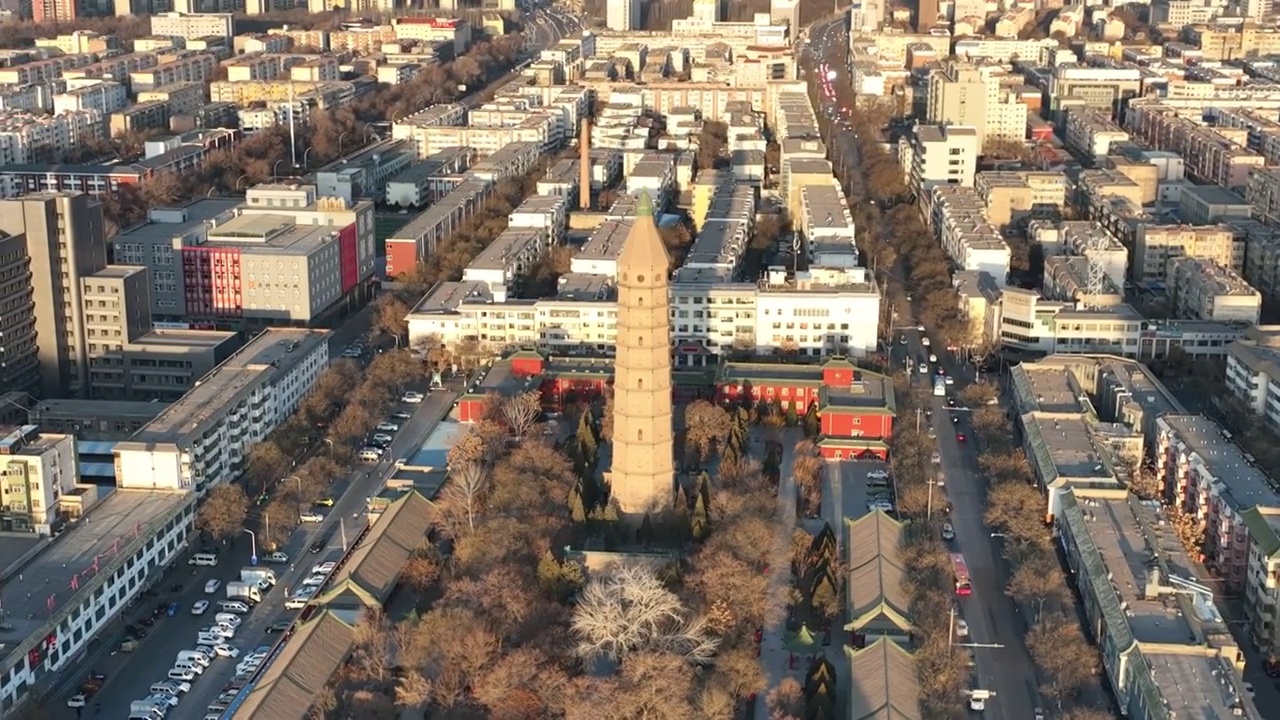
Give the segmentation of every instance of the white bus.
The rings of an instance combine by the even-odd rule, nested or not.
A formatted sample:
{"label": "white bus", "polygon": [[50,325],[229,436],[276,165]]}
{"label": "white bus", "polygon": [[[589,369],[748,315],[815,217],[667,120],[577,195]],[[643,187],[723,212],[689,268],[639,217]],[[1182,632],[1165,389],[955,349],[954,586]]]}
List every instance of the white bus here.
{"label": "white bus", "polygon": [[942,397],[946,395],[946,386],[944,377],[938,376],[934,378],[933,393],[934,396]]}

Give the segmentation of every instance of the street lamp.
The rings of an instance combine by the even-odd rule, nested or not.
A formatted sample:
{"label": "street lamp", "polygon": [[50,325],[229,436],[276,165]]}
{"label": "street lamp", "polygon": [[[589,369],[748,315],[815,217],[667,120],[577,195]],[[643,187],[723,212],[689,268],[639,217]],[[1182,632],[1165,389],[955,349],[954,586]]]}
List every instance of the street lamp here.
{"label": "street lamp", "polygon": [[309,154],[315,147],[308,147],[304,153],[302,168],[305,170],[309,167],[308,158],[309,158]]}
{"label": "street lamp", "polygon": [[239,176],[235,183],[234,190],[239,191],[240,189],[240,182],[247,179],[248,177],[247,173]]}
{"label": "street lamp", "polygon": [[351,134],[351,131],[343,131],[339,136],[337,145],[338,149],[338,157],[341,158],[342,156],[342,149],[343,139],[347,136]]}
{"label": "street lamp", "polygon": [[249,534],[251,537],[251,564],[256,564],[257,559],[256,546],[256,534],[252,531],[248,529],[243,529],[243,532]]}
{"label": "street lamp", "polygon": [[278,176],[278,167],[285,159],[278,159],[273,165],[272,176],[272,180],[273,184],[277,182]]}

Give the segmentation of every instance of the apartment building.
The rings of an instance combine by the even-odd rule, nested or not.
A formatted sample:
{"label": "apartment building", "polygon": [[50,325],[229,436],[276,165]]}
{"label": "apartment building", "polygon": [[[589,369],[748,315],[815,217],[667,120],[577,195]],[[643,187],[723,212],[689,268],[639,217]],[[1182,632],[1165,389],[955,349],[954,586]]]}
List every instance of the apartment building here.
{"label": "apartment building", "polygon": [[0,387],[33,395],[40,392],[42,382],[38,367],[38,353],[34,293],[32,278],[31,257],[27,250],[25,234],[0,234],[0,339]]}
{"label": "apartment building", "polygon": [[904,170],[909,185],[922,197],[929,194],[930,189],[940,185],[959,185],[972,188],[976,172],[977,160],[981,151],[980,136],[974,127],[918,125],[899,142],[899,161]]}
{"label": "apartment building", "polygon": [[210,53],[197,52],[182,55],[166,62],[162,62],[153,67],[129,73],[130,84],[135,93],[151,90],[180,83],[195,83],[206,84],[212,80],[218,65],[217,57]]}
{"label": "apartment building", "polygon": [[471,43],[472,31],[471,25],[464,20],[454,18],[400,17],[392,20],[392,26],[396,38],[402,40],[415,40],[428,44],[446,41],[451,43],[454,55],[462,55]]}
{"label": "apartment building", "polygon": [[508,290],[516,291],[518,283],[536,263],[548,247],[548,235],[539,229],[532,229],[508,227],[495,238],[463,271],[462,282],[484,283],[495,304],[507,302]]}
{"label": "apartment building", "polygon": [[67,150],[80,146],[86,139],[95,139],[104,137],[103,116],[94,110],[69,111],[55,116],[15,110],[0,112],[0,165],[7,165],[55,161],[61,159]]}
{"label": "apartment building", "polygon": [[1164,105],[1133,103],[1125,116],[1125,126],[1134,137],[1157,149],[1175,152],[1184,158],[1187,171],[1193,178],[1229,189],[1247,188],[1250,170],[1262,167],[1265,163],[1264,157],[1226,138],[1219,132],[1181,115],[1179,110]]}
{"label": "apartment building", "polygon": [[1028,224],[1027,235],[1041,250],[1041,256],[1047,259],[1059,256],[1079,257],[1094,265],[1114,287],[1123,288],[1128,277],[1129,251],[1118,239],[1099,224],[1091,221],[1066,221],[1058,223],[1045,220],[1035,220]]}
{"label": "apartment building", "polygon": [[151,35],[178,37],[190,40],[213,36],[224,37],[228,39],[233,38],[233,16],[229,13],[206,13],[190,14],[179,12],[171,12],[150,16]]}
{"label": "apartment building", "polygon": [[[801,212],[799,216],[798,228],[805,239],[808,257],[811,265],[830,267],[856,267],[858,263],[858,253],[855,242],[856,230],[847,200],[839,184],[829,182],[824,184],[804,186],[801,191]],[[751,208],[754,214],[754,201]]]}
{"label": "apartment building", "polygon": [[1003,228],[1016,220],[1059,211],[1066,203],[1068,182],[1064,173],[1053,171],[986,171],[977,173],[974,186],[985,205],[988,220],[998,228]]}
{"label": "apartment building", "polygon": [[1167,496],[1203,531],[1205,563],[1223,579],[1226,592],[1239,593],[1245,589],[1249,550],[1248,529],[1243,513],[1257,507],[1280,508],[1280,498],[1265,473],[1259,470],[1218,424],[1202,416],[1169,414],[1156,420],[1155,472]]}
{"label": "apartment building", "polygon": [[132,104],[123,109],[111,114],[108,121],[108,127],[112,136],[130,133],[138,133],[150,130],[163,130],[168,128],[171,114],[168,104],[164,101],[151,101],[149,102]]}
{"label": "apartment building", "polygon": [[1173,315],[1177,317],[1249,324],[1256,324],[1260,318],[1262,297],[1260,293],[1247,283],[1237,272],[1213,262],[1196,258],[1180,257],[1169,260],[1168,283]]}
{"label": "apartment building", "polygon": [[1134,282],[1143,283],[1167,281],[1170,259],[1185,257],[1209,261],[1219,266],[1239,272],[1244,269],[1245,243],[1228,225],[1162,225],[1138,222],[1133,247],[1132,277]]}
{"label": "apartment building", "polygon": [[3,500],[0,504],[0,530],[7,532],[25,532],[47,537],[62,529],[63,522],[60,516],[60,499],[75,492],[79,477],[75,436],[63,434],[41,433],[36,425],[0,427],[0,485],[3,489]]}
{"label": "apartment building", "polygon": [[1128,142],[1130,135],[1112,121],[1110,113],[1092,109],[1068,112],[1065,134],[1066,148],[1084,159],[1100,158],[1109,154],[1111,146],[1115,143]]}
{"label": "apartment building", "polygon": [[92,31],[76,31],[51,38],[35,38],[35,48],[56,48],[63,55],[103,53],[119,49],[119,40],[114,36],[104,36]]}
{"label": "apartment building", "polygon": [[[458,147],[442,151],[412,165],[388,180],[385,187],[385,202],[389,205],[398,205],[403,208],[419,208],[437,201],[459,184],[457,175],[464,171],[473,160],[474,156],[470,149]],[[565,176],[573,181],[576,189],[577,172],[576,168]],[[537,195],[556,194],[539,185]]]}
{"label": "apartment building", "polygon": [[933,188],[930,206],[929,224],[945,252],[961,269],[986,272],[1002,285],[1007,281],[1011,259],[1010,249],[996,228],[987,220],[983,201],[974,188],[949,185],[940,185]]}
{"label": "apartment building", "polygon": [[1255,168],[1250,171],[1244,195],[1245,199],[1254,209],[1254,213],[1262,219],[1271,223],[1280,223],[1280,167],[1263,167]]}
{"label": "apartment building", "polygon": [[1142,70],[1136,67],[1106,67],[1074,63],[1055,65],[1050,72],[1047,95],[1050,100],[1050,109],[1056,113],[1066,105],[1078,103],[1113,116],[1120,110],[1122,102],[1140,96],[1142,92]]}
{"label": "apartment building", "polygon": [[980,149],[988,140],[1021,141],[1026,135],[1027,106],[1003,88],[996,67],[975,65],[964,62],[951,61],[940,70],[930,73],[926,117],[928,124],[973,127],[977,132]]}
{"label": "apartment building", "polygon": [[126,107],[130,102],[128,90],[122,83],[108,81],[103,81],[75,88],[53,96],[53,110],[55,115],[76,111],[93,110],[103,116],[107,116]]}
{"label": "apartment building", "polygon": [[319,194],[324,197],[337,197],[351,204],[365,197],[380,202],[384,200],[388,181],[410,167],[416,159],[412,145],[406,141],[392,140],[368,145],[316,170],[315,181]]}
{"label": "apartment building", "polygon": [[81,280],[107,267],[107,253],[101,204],[94,198],[82,193],[41,193],[0,202],[0,230],[11,236],[25,235],[35,309],[35,325],[42,390],[44,395],[90,397],[88,371],[90,367]]}
{"label": "apartment building", "polygon": [[160,55],[152,52],[134,52],[114,55],[97,62],[67,68],[61,73],[61,77],[69,82],[95,80],[110,80],[116,82],[126,83],[130,73],[156,66],[160,63]]}
{"label": "apartment building", "polygon": [[447,194],[390,236],[385,242],[386,276],[392,278],[411,271],[430,254],[434,252],[439,241],[457,231],[493,194],[493,182],[465,175],[463,181]]}
{"label": "apartment building", "polygon": [[161,86],[153,89],[141,91],[136,94],[137,103],[144,103],[158,101],[167,103],[169,108],[171,117],[189,115],[195,113],[208,102],[207,91],[204,82],[180,82]]}
{"label": "apartment building", "polygon": [[203,381],[130,438],[114,447],[117,485],[121,488],[139,487],[190,490],[203,494],[216,485],[232,480],[240,473],[249,450],[291,415],[329,364],[329,330],[268,328],[206,376]]}
{"label": "apartment building", "polygon": [[1248,406],[1251,411],[1267,420],[1272,426],[1280,428],[1280,326],[1266,325],[1247,328],[1241,337],[1227,348],[1226,374],[1225,378],[1227,387]]}
{"label": "apartment building", "polygon": [[[711,364],[715,357],[742,349],[769,353],[769,348],[784,347],[812,357],[844,353],[860,357],[875,351],[879,312],[879,294],[862,269],[818,269],[789,279],[785,273],[772,273],[760,283],[677,281],[672,285],[672,329],[678,366]],[[612,354],[616,343],[616,302],[596,291],[542,300],[497,302],[485,281],[439,283],[407,316],[411,346],[430,341],[455,346],[472,342],[488,353],[531,345],[553,353],[583,354]]]}
{"label": "apartment building", "polygon": [[1123,289],[1105,274],[1094,275],[1095,268],[1086,257],[1051,256],[1044,259],[1044,276],[1042,289],[1045,299],[1073,303],[1078,306],[1094,308],[1116,306],[1124,303]]}
{"label": "apartment building", "polygon": [[0,69],[0,85],[25,86],[52,82],[64,77],[67,71],[94,63],[96,58],[91,54],[71,54],[11,65]]}

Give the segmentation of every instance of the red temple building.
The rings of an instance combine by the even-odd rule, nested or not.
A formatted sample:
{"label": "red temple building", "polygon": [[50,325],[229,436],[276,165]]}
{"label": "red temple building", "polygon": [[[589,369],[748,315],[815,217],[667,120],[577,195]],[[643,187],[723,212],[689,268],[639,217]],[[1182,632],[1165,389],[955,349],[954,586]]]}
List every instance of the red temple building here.
{"label": "red temple building", "polygon": [[[724,404],[776,402],[785,410],[794,403],[797,415],[804,415],[815,402],[820,418],[821,435],[817,443],[825,458],[886,458],[893,427],[895,406],[892,378],[859,368],[844,358],[832,358],[821,364],[798,364],[782,362],[725,362],[717,368],[677,368],[673,374],[675,402],[684,403],[703,398]],[[520,351],[493,366],[482,381],[459,400],[457,418],[464,423],[476,420],[491,394],[509,395],[537,387],[542,395],[544,408],[556,412],[576,404],[594,402],[602,398],[614,378],[611,358],[546,357],[534,351]]]}

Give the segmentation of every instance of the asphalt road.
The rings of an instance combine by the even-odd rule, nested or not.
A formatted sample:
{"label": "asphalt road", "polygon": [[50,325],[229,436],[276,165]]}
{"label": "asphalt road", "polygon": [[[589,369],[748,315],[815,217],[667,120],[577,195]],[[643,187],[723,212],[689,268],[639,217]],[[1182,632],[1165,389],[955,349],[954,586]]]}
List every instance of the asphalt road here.
{"label": "asphalt road", "polygon": [[[420,406],[404,405],[398,408],[414,412],[414,418],[403,423],[385,460],[377,466],[362,465],[334,485],[332,494],[337,500],[322,523],[301,525],[283,549],[291,558],[293,564],[273,566],[280,580],[248,616],[230,644],[240,649],[242,654],[258,646],[273,644],[281,636],[266,634],[267,627],[281,619],[293,618],[297,612],[284,610],[285,588],[293,590],[308,576],[313,565],[328,560],[337,560],[343,552],[343,527],[348,541],[354,540],[364,522],[363,510],[367,498],[376,493],[393,471],[393,459],[413,453],[450,408],[463,386],[455,380],[448,389],[435,391]],[[204,582],[215,577],[224,583],[238,578],[240,568],[248,566],[252,547],[247,536],[220,549],[219,566],[194,568],[184,565],[186,553],[157,586],[160,598],[143,598],[130,617],[145,616],[160,600],[179,602],[180,610],[175,617],[162,617],[133,655],[114,653],[92,667],[107,674],[109,680],[84,713],[86,718],[100,717],[116,720],[127,716],[130,702],[146,697],[151,684],[165,679],[179,651],[194,648],[197,630],[211,623],[216,606],[202,616],[190,615],[191,606],[199,599],[226,599],[221,587],[216,595],[203,594]],[[216,659],[170,716],[177,718],[201,718],[235,673],[236,659]],[[78,718],[76,712],[65,707],[65,700],[77,690],[70,686],[57,697],[58,706],[50,718]],[[308,547],[320,537],[328,538],[327,548],[318,553],[308,553]],[[183,583],[183,591],[174,593],[167,589],[175,583]],[[121,636],[105,642],[112,648],[120,647]],[[100,702],[102,710],[96,714],[92,706]]]}
{"label": "asphalt road", "polygon": [[[936,508],[949,501],[952,505],[951,522],[956,535],[953,548],[964,555],[971,576],[972,594],[956,600],[959,614],[970,626],[969,644],[1001,646],[971,648],[975,662],[974,687],[994,691],[996,695],[988,701],[984,717],[995,720],[1028,720],[1040,704],[1037,691],[1038,685],[1033,663],[1023,643],[1025,624],[1012,599],[1005,594],[1005,568],[999,538],[994,538],[984,520],[986,484],[978,471],[968,412],[946,408],[946,397],[928,396],[945,485],[934,497]],[[892,355],[895,366],[901,367],[908,356],[915,362],[919,357],[940,352],[938,347],[925,348],[920,341],[921,333],[912,328],[895,330]],[[948,388],[950,395],[959,392],[967,383],[963,368],[955,366],[944,353],[938,356],[948,373],[956,377],[956,384]],[[897,334],[906,334],[907,345],[897,344]],[[967,436],[964,442],[957,441],[957,431]],[[968,701],[961,696],[956,702],[963,707]]]}

